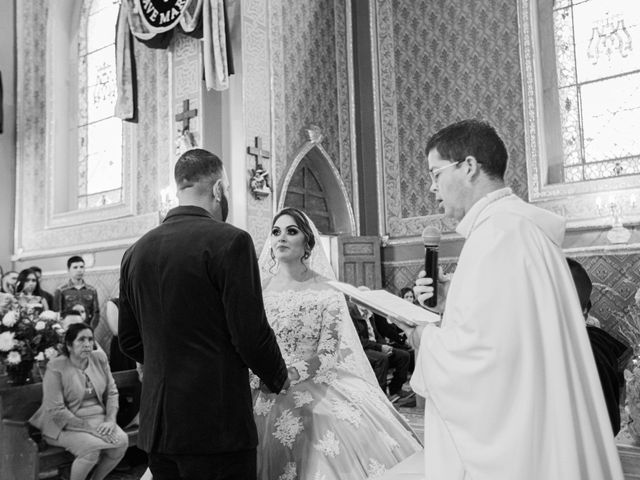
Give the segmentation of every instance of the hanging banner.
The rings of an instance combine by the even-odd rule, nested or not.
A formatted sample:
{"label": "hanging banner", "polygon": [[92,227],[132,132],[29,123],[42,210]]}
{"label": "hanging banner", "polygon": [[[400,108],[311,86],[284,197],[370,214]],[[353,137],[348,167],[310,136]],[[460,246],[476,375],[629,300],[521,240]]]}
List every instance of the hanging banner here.
{"label": "hanging banner", "polygon": [[187,7],[192,0],[136,0],[137,12],[146,28],[151,32],[156,33],[161,33],[172,29],[180,20]]}

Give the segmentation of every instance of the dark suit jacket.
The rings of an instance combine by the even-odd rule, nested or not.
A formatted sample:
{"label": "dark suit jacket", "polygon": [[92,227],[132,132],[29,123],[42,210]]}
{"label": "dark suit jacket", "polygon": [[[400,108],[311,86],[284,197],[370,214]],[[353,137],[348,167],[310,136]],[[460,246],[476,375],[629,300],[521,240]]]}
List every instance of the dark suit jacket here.
{"label": "dark suit jacket", "polygon": [[624,379],[623,374],[624,368],[632,353],[632,349],[625,344],[619,341],[605,331],[595,326],[587,326],[587,332],[597,368],[604,396],[614,435],[618,433],[620,429],[620,398],[621,390],[624,385]]}
{"label": "dark suit jacket", "polygon": [[119,341],[123,352],[144,365],[144,373],[140,413],[139,446],[147,451],[169,454],[203,455],[255,448],[257,441],[247,367],[251,368],[273,392],[279,392],[287,377],[287,371],[274,335],[264,313],[259,271],[254,246],[248,233],[225,223],[214,220],[204,209],[193,206],[181,206],[171,210],[162,224],[146,234],[125,252],[121,267],[119,323]]}
{"label": "dark suit jacket", "polygon": [[382,345],[386,344],[385,339],[381,336],[376,327],[376,321],[371,322],[376,340],[374,341],[370,340],[367,324],[368,320],[361,315],[356,305],[350,302],[349,303],[349,312],[356,329],[364,350],[370,350],[381,351]]}

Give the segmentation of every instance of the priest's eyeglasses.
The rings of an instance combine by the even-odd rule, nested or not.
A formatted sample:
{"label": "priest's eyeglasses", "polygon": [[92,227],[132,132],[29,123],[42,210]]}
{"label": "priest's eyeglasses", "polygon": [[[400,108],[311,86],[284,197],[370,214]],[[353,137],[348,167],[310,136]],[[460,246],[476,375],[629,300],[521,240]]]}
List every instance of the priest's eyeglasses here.
{"label": "priest's eyeglasses", "polygon": [[463,162],[464,162],[464,160],[460,160],[460,161],[453,162],[447,165],[429,171],[430,177],[433,185],[438,183],[438,178],[441,172],[453,166],[456,166]]}

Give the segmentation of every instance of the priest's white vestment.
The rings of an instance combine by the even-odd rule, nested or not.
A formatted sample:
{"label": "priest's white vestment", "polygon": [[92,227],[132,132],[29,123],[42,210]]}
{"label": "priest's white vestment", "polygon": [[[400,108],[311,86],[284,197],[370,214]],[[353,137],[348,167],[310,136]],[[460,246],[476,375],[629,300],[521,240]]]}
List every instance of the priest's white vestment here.
{"label": "priest's white vestment", "polygon": [[416,392],[426,397],[425,418],[425,467],[427,480],[623,480],[623,474],[577,295],[561,246],[564,235],[564,218],[528,204],[512,194],[510,189],[500,189],[481,199],[467,213],[456,230],[466,239],[449,291],[441,327],[427,326],[422,334],[415,371],[410,383]]}

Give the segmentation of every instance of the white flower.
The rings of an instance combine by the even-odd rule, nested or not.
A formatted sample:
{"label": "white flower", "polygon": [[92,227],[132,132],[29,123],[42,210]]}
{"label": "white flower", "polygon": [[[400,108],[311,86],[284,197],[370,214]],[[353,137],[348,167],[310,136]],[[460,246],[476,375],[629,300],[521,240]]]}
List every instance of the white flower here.
{"label": "white flower", "polygon": [[297,391],[293,393],[294,400],[296,409],[313,402],[313,397],[311,393],[307,391]]}
{"label": "white flower", "polygon": [[250,387],[252,390],[256,390],[261,387],[260,386],[260,378],[256,375],[250,370],[249,371],[249,379]]}
{"label": "white flower", "polygon": [[49,360],[58,356],[58,354],[57,350],[53,347],[49,347],[45,349],[44,354],[47,359],[49,359]]}
{"label": "white flower", "polygon": [[45,357],[44,352],[40,352],[36,355],[35,360],[38,361],[44,361],[45,359]]}
{"label": "white flower", "polygon": [[297,478],[296,463],[294,462],[288,462],[285,466],[284,472],[278,478],[278,480],[296,480]]}
{"label": "white flower", "polygon": [[301,419],[293,416],[290,410],[286,409],[282,413],[280,417],[275,421],[276,430],[273,434],[273,436],[280,440],[281,443],[291,449],[296,437],[304,428]]}
{"label": "white flower", "polygon": [[337,399],[332,400],[332,411],[337,419],[349,422],[356,427],[360,426],[362,420],[361,415],[361,411],[358,410],[349,405],[348,403]]}
{"label": "white flower", "polygon": [[314,448],[322,453],[326,456],[333,457],[337,456],[340,452],[339,443],[333,431],[327,431],[319,443],[314,445]]}
{"label": "white flower", "polygon": [[7,356],[6,360],[8,364],[12,365],[16,365],[20,363],[21,361],[21,356],[18,352],[14,351],[11,351]]}
{"label": "white flower", "polygon": [[58,321],[58,313],[55,312],[51,310],[45,310],[47,311],[43,311],[39,316],[39,319],[45,321]]}
{"label": "white flower", "polygon": [[35,330],[38,331],[45,329],[46,325],[46,324],[44,321],[40,320],[36,322],[35,326]]}
{"label": "white flower", "polygon": [[0,351],[4,351],[6,352],[12,349],[15,345],[14,334],[15,333],[7,331],[0,334]]}
{"label": "white flower", "polygon": [[18,316],[16,312],[12,310],[11,310],[5,314],[2,320],[2,324],[7,327],[11,327],[15,325],[16,324],[18,320]]}
{"label": "white flower", "polygon": [[369,459],[369,464],[367,468],[368,479],[373,479],[381,477],[385,472],[386,468],[383,464],[372,458]]}
{"label": "white flower", "polygon": [[266,416],[269,412],[275,403],[275,399],[271,399],[263,398],[263,395],[259,395],[254,406],[254,413],[257,415]]}

